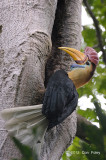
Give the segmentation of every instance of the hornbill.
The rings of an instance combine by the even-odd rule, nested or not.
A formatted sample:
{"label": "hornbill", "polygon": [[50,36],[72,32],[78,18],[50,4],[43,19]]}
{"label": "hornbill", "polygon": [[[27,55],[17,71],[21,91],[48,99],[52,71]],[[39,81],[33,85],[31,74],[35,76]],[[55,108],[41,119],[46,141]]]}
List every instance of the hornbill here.
{"label": "hornbill", "polygon": [[[78,88],[82,86],[88,82],[91,78],[93,75],[99,60],[98,57],[97,52],[93,49],[87,46],[83,54],[82,52],[81,52],[75,49],[67,47],[59,47],[59,49],[63,50],[69,54],[74,60],[76,63],[71,65],[70,67],[70,71],[66,72],[63,70],[59,70],[54,73],[50,78],[46,89],[44,97],[43,104],[38,105],[28,106],[19,107],[8,109],[3,110],[1,113],[2,118],[6,121],[5,127],[9,132],[23,143],[40,151],[41,143],[43,140],[44,135],[46,131],[52,128],[65,120],[76,108],[78,100],[78,94],[76,90]],[[36,131],[35,134],[32,134],[32,131],[33,127]]]}

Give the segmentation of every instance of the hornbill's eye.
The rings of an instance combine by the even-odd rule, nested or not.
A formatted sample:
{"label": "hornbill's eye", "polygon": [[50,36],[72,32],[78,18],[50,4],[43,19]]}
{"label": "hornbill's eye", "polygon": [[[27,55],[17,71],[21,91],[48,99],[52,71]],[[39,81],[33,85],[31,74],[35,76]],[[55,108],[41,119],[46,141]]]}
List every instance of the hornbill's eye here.
{"label": "hornbill's eye", "polygon": [[88,61],[87,60],[86,65],[90,65],[90,62]]}

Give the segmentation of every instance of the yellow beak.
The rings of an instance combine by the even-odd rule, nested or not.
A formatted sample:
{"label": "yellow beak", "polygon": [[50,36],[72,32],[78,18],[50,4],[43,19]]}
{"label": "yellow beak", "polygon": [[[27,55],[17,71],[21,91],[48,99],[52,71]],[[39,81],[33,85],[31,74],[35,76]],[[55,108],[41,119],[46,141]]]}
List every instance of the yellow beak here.
{"label": "yellow beak", "polygon": [[60,47],[57,49],[60,49],[64,51],[70,55],[74,60],[76,63],[80,64],[84,64],[88,61],[88,57],[83,53],[73,48],[65,47]]}

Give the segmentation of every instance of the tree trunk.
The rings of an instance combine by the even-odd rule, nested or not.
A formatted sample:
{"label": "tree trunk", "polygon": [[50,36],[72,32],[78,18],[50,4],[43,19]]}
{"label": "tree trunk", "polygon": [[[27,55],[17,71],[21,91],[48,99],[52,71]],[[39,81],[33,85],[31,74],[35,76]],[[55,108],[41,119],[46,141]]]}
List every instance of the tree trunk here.
{"label": "tree trunk", "polygon": [[[45,65],[47,58],[50,53],[51,49],[51,34],[55,16],[56,4],[57,4],[56,0],[55,1],[41,0],[25,0],[17,1],[11,0],[9,1],[5,0],[0,1],[1,15],[1,21],[2,29],[0,41],[1,43],[1,62],[0,66],[1,76],[1,104],[0,109],[8,108],[18,106],[31,105],[35,103],[38,104],[38,99],[37,94],[40,89],[44,87]],[[7,135],[7,132],[3,129],[1,129],[0,134],[0,138],[1,160],[9,160],[12,158],[19,157],[19,154],[16,149],[13,143]],[[0,121],[2,127],[5,125]]]}
{"label": "tree trunk", "polygon": [[[52,36],[53,45],[52,56],[53,62],[60,64],[58,65],[53,65],[54,67],[50,70],[46,67],[46,77],[50,76],[54,71],[56,69],[63,68],[66,70],[68,69],[70,62],[69,56],[64,55],[63,53],[57,57],[57,61],[55,62],[55,55],[57,51],[57,46],[63,46],[65,45],[79,49],[80,49],[80,43],[81,35],[80,37],[81,27],[80,19],[81,13],[81,0],[66,0],[58,1],[58,8],[57,5],[57,0],[52,1],[52,0],[13,0],[8,1],[6,0],[1,0],[0,5],[1,12],[0,23],[0,86],[0,110],[3,110],[5,108],[9,108],[19,106],[38,104],[42,102],[42,96],[39,91],[44,88],[45,74],[45,66],[48,66],[50,58],[49,59],[47,65],[46,64],[47,60],[50,55],[51,51],[51,34]],[[71,144],[76,132],[76,114],[74,111],[73,114],[69,117],[60,125],[59,125],[50,131],[46,133],[45,137],[45,141],[42,147],[41,158],[43,160],[58,160],[61,156],[65,149]],[[0,119],[0,127],[1,125],[0,134],[0,160],[9,160],[12,158],[16,158],[21,156],[19,152],[14,145],[7,132],[4,128],[4,122]],[[58,20],[60,12],[59,5],[60,7],[62,3],[62,9],[64,9],[61,22],[59,22],[61,31],[61,38],[59,38],[59,32],[56,32],[56,24],[58,28],[57,31],[59,31]],[[55,13],[57,7],[56,19],[55,17]],[[57,39],[55,38],[57,33]]]}
{"label": "tree trunk", "polygon": [[[52,53],[49,59],[48,60],[46,67],[46,80],[47,82],[52,73],[61,68],[66,70],[66,71],[70,68],[70,64],[73,63],[71,57],[64,53],[61,54],[59,50],[58,49],[59,46],[65,46],[72,47],[80,50],[81,44],[81,0],[59,0],[58,2],[56,15],[52,34],[52,41],[53,45],[52,49]],[[50,131],[46,133],[45,138],[45,142],[42,150],[41,157],[42,160],[52,160],[56,159],[56,160],[60,159],[62,155],[69,145],[71,145],[76,133],[77,123],[77,118],[76,111],[74,111],[64,122],[54,128]]]}

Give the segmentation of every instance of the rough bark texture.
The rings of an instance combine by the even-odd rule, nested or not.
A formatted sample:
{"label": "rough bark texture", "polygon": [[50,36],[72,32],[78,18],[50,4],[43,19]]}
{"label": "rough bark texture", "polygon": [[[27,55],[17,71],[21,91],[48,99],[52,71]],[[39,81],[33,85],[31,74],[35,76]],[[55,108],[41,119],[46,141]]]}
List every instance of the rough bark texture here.
{"label": "rough bark texture", "polygon": [[77,118],[75,110],[72,114],[59,125],[55,127],[51,130],[48,132],[46,132],[45,138],[45,142],[42,148],[41,157],[41,159],[39,160],[60,160],[61,157],[64,152],[68,147],[70,145],[71,145],[76,133],[77,122]]}
{"label": "rough bark texture", "polygon": [[67,70],[69,69],[70,71],[70,65],[72,62],[72,58],[66,53],[58,49],[59,46],[70,47],[75,48],[80,50],[81,44],[81,0],[59,0],[58,2],[56,14],[54,25],[52,33],[52,42],[53,46],[52,49],[52,53],[50,56],[46,65],[46,75],[45,84],[47,83],[49,78],[54,71],[60,68]]}
{"label": "rough bark texture", "polygon": [[[0,71],[1,75],[0,76],[1,80],[0,91],[0,110],[16,106],[26,105],[30,105],[38,103],[38,97],[36,96],[39,90],[44,87],[45,65],[47,58],[50,53],[51,49],[51,34],[55,16],[55,12],[57,3],[57,1],[40,0],[11,0],[9,1],[5,0],[1,0],[0,3],[0,26],[2,26],[2,31],[0,35]],[[3,129],[4,123],[3,121],[0,121],[0,126],[2,126],[0,133],[0,154],[1,160],[9,160],[13,158],[19,157],[19,153],[13,144],[9,137],[7,137],[7,132]]]}
{"label": "rough bark texture", "polygon": [[[52,54],[48,60],[47,64],[46,65],[46,84],[48,80],[52,73],[61,68],[67,70],[70,68],[70,64],[73,63],[71,59],[68,55],[64,53],[60,54],[59,49],[58,51],[57,47],[62,46],[67,46],[72,47],[78,49],[80,49],[81,45],[81,0],[63,0],[59,0],[58,3],[57,11],[52,34],[52,41],[53,43]],[[66,149],[72,142],[74,137],[75,137],[77,125],[77,121],[76,110],[72,115],[67,118],[62,124],[55,128],[45,135],[45,143],[43,147],[41,156],[43,160],[52,160],[56,159],[57,160],[61,158],[61,156]]]}
{"label": "rough bark texture", "polygon": [[[57,4],[57,0],[17,0],[11,0],[9,1],[5,0],[1,0],[0,5],[0,11],[1,15],[0,20],[0,74],[0,110],[7,108],[36,104],[41,103],[41,99],[40,95],[39,90],[44,89],[45,71],[45,64],[46,66],[46,74],[47,80],[53,72],[57,69],[62,68],[66,70],[69,68],[71,59],[67,55],[63,53],[57,56],[57,46],[69,46],[80,50],[81,30],[81,0],[59,0],[58,7]],[[56,127],[50,131],[46,133],[45,137],[45,141],[42,147],[41,160],[58,160],[67,147],[71,144],[76,132],[76,124],[77,120],[76,116],[76,112],[72,112],[74,113],[69,117],[60,125]],[[12,158],[19,158],[20,154],[14,145],[4,128],[3,129],[4,123],[1,119],[0,123],[1,127],[0,132],[0,160],[9,160]],[[53,43],[52,57],[49,58],[47,65],[46,64],[48,58],[50,54],[51,48],[51,34]],[[57,10],[55,24],[54,22],[55,14],[56,6]],[[53,22],[55,27],[53,29]],[[52,63],[49,60],[53,60]],[[57,63],[59,65],[54,65]],[[49,66],[53,66],[52,68]]]}

